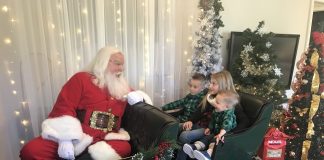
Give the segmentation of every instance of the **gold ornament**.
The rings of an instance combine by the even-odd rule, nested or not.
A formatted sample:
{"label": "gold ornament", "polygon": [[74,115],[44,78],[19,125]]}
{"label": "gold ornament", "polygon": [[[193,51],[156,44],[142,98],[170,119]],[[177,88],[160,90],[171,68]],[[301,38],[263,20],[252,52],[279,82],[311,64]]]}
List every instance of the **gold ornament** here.
{"label": "gold ornament", "polygon": [[310,62],[311,66],[313,66],[315,69],[315,71],[318,67],[318,63],[319,55],[317,51],[318,50],[314,50],[314,52],[312,54]]}
{"label": "gold ornament", "polygon": [[318,91],[319,90],[320,78],[317,70],[314,70],[314,75],[313,76],[311,88],[311,92],[316,94]]}
{"label": "gold ornament", "polygon": [[298,107],[296,107],[296,111],[298,112],[301,117],[305,114],[307,113],[308,109],[309,108],[304,108],[302,109]]}

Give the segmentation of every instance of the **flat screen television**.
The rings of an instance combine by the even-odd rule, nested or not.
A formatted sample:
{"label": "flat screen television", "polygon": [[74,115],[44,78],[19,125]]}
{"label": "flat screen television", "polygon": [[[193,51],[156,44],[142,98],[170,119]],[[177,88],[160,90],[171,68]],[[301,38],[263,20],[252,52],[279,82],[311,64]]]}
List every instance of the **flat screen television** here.
{"label": "flat screen television", "polygon": [[[289,90],[291,82],[293,73],[293,72],[295,61],[299,40],[300,35],[296,34],[274,34],[276,35],[272,38],[270,40],[272,44],[272,49],[274,50],[273,55],[274,53],[277,57],[277,63],[278,67],[280,67],[283,74],[281,79],[287,90],[288,88]],[[228,62],[227,69],[233,74],[235,69],[236,69],[234,64],[239,56],[243,48],[242,43],[242,32],[231,32],[231,35],[229,40],[228,41],[228,48],[229,52],[228,57]]]}

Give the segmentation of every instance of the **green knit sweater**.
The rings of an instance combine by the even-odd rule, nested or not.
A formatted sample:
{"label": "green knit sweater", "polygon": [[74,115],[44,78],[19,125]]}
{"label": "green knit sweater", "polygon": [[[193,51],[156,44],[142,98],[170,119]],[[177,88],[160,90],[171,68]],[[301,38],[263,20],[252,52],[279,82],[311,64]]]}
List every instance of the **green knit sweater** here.
{"label": "green knit sweater", "polygon": [[192,114],[193,113],[197,111],[199,103],[202,101],[203,97],[207,94],[208,90],[206,89],[204,89],[204,90],[195,95],[188,94],[183,98],[167,104],[161,107],[163,111],[170,110],[179,108],[183,108],[183,114],[179,115],[177,118],[181,123],[184,122],[186,122],[188,119]]}

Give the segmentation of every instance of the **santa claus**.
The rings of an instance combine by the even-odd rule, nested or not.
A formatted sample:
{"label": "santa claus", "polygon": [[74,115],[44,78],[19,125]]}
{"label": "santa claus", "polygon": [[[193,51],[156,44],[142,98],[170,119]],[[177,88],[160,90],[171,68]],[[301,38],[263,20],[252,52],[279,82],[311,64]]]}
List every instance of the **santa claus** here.
{"label": "santa claus", "polygon": [[131,105],[143,100],[143,96],[137,92],[132,92],[122,73],[124,69],[124,57],[121,51],[115,48],[109,47],[105,47],[100,50],[94,59],[84,71],[77,73],[71,77],[63,87],[59,94],[55,104],[47,119],[42,124],[42,131],[41,136],[30,141],[22,148],[20,156],[23,160],[36,159],[57,159],[61,158],[68,159],[75,159],[76,156],[87,150],[93,159],[119,159],[130,155],[131,149],[129,142],[130,137],[128,133],[120,127],[127,101]]}

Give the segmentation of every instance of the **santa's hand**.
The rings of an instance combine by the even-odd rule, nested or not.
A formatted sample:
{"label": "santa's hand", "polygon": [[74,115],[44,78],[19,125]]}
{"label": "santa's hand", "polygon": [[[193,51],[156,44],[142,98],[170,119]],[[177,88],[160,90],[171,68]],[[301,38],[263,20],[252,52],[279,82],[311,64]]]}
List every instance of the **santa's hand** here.
{"label": "santa's hand", "polygon": [[133,105],[139,102],[143,102],[143,96],[142,96],[138,93],[135,91],[133,91],[129,93],[128,92],[127,97],[128,103],[131,105]]}
{"label": "santa's hand", "polygon": [[74,154],[74,147],[71,140],[62,140],[64,141],[59,141],[58,144],[59,145],[58,148],[58,153],[59,157],[66,159],[73,160],[75,159]]}

